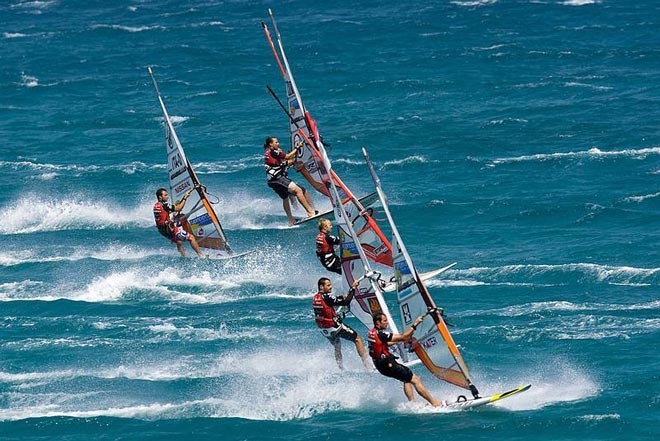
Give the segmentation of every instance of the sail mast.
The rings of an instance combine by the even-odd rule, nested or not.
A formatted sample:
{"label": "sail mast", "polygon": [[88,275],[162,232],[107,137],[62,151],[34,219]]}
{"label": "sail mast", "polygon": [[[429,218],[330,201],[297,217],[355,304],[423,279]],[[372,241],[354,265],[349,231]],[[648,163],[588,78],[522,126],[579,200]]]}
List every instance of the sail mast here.
{"label": "sail mast", "polygon": [[453,358],[454,362],[451,366],[446,367],[438,366],[420,344],[415,345],[414,349],[420,359],[433,374],[444,380],[471,390],[472,394],[478,397],[478,391],[471,381],[468,369],[436,305],[421,278],[406,248],[391,214],[386,196],[382,189],[380,180],[376,173],[367,151],[363,146],[362,151],[366,161],[394,237],[394,241],[405,261],[405,267],[410,270],[417,289],[426,306],[429,315],[432,319],[438,332],[444,341],[449,352]]}

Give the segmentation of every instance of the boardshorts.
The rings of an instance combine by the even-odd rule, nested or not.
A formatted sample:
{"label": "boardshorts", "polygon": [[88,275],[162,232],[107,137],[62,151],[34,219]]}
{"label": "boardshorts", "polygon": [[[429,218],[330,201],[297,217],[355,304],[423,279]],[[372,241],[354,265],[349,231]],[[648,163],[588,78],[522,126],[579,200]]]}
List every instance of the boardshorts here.
{"label": "boardshorts", "polygon": [[411,383],[413,376],[413,372],[408,367],[398,363],[394,357],[390,357],[383,359],[379,359],[373,360],[375,366],[379,373],[387,377],[393,378],[405,383]]}
{"label": "boardshorts", "polygon": [[358,336],[357,332],[348,326],[340,322],[336,327],[328,328],[321,328],[320,330],[323,335],[329,340],[334,343],[337,340],[341,338],[353,342],[355,342]]}

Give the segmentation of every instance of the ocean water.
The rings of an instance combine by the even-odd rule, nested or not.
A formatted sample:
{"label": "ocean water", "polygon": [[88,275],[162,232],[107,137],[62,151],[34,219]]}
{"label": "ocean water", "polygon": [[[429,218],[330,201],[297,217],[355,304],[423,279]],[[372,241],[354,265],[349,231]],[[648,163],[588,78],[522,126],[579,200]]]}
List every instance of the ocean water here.
{"label": "ocean water", "polygon": [[[660,61],[660,5],[652,0],[493,0],[422,2],[190,1],[10,0],[0,3],[0,211],[0,440],[358,439],[423,439],[438,438],[568,440],[657,439],[660,434]],[[265,89],[267,83],[283,96],[283,83],[259,25],[273,7],[302,96],[319,123],[337,172],[358,196],[373,191],[359,148],[368,146],[407,248],[422,272],[456,261],[457,266],[429,284],[432,295],[446,310],[476,385],[486,395],[531,382],[532,389],[499,405],[468,412],[448,412],[406,402],[398,382],[361,371],[354,349],[344,344],[345,372],[337,370],[330,346],[315,329],[310,305],[317,278],[326,275],[313,254],[314,225],[288,229],[279,199],[265,184],[260,148],[266,135],[286,138],[287,120]],[[154,229],[151,211],[155,189],[167,183],[161,113],[145,67],[152,67],[184,147],[200,178],[219,199],[219,213],[234,250],[258,250],[244,259],[206,261],[182,258]],[[450,399],[465,392],[415,369],[435,396]]]}

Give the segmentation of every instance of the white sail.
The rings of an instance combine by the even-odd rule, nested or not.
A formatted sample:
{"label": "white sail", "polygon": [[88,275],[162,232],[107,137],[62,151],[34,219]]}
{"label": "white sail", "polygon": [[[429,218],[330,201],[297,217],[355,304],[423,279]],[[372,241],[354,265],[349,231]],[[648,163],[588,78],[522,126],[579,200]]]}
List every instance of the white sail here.
{"label": "white sail", "polygon": [[385,194],[382,190],[379,179],[366,151],[363,147],[362,151],[366,160],[377,191],[393,233],[393,257],[398,299],[403,327],[409,327],[414,320],[422,314],[426,314],[424,320],[417,328],[414,335],[415,341],[412,348],[422,362],[432,374],[443,380],[472,391],[473,395],[478,396],[478,391],[471,381],[468,369],[449,331],[440,311],[436,306],[413,263],[411,258],[406,249],[391,215]]}
{"label": "white sail", "polygon": [[232,252],[218,218],[208,198],[206,188],[200,182],[182,147],[164,103],[151,68],[149,66],[148,70],[155,88],[160,105],[163,113],[167,151],[168,173],[171,201],[181,200],[184,194],[193,189],[181,214],[178,218],[186,230],[195,236],[200,247],[217,250],[220,255],[231,255]]}
{"label": "white sail", "polygon": [[[360,243],[354,224],[359,223],[362,215],[348,213],[342,202],[337,188],[331,180],[328,187],[333,196],[333,207],[341,244],[342,274],[349,287],[356,281],[359,281],[356,293],[349,306],[351,313],[368,329],[373,328],[373,313],[383,312],[388,318],[390,330],[395,333],[399,332],[384,299],[377,275],[373,270]],[[394,353],[405,363],[412,361],[415,357],[405,349],[403,344],[398,344],[391,347]],[[331,169],[331,163],[324,149],[321,145],[321,152],[324,166],[329,172]]]}

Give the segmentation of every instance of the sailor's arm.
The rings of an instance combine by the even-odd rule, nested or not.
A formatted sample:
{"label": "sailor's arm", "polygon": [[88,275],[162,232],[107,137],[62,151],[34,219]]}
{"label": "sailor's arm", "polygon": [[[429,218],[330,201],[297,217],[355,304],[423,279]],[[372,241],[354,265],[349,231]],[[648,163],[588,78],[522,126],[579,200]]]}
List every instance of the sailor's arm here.
{"label": "sailor's arm", "polygon": [[288,161],[288,160],[292,160],[296,155],[298,151],[304,144],[304,142],[302,141],[298,142],[291,151],[285,155],[284,159]]}
{"label": "sailor's arm", "polygon": [[409,340],[413,335],[417,327],[423,320],[426,314],[423,314],[416,319],[413,323],[410,328],[409,328],[402,334],[393,334],[390,344],[394,344],[403,341]]}
{"label": "sailor's arm", "polygon": [[183,209],[190,195],[194,189],[194,188],[186,192],[181,200],[176,202],[174,205],[174,211],[179,212]]}
{"label": "sailor's arm", "polygon": [[357,280],[353,282],[352,287],[346,295],[336,297],[335,299],[336,303],[334,304],[342,306],[347,305],[350,303],[353,298],[358,285],[359,285],[359,280],[358,282]]}
{"label": "sailor's arm", "polygon": [[335,246],[340,244],[340,240],[339,237],[331,235],[327,233],[325,233],[326,240],[331,246]]}

